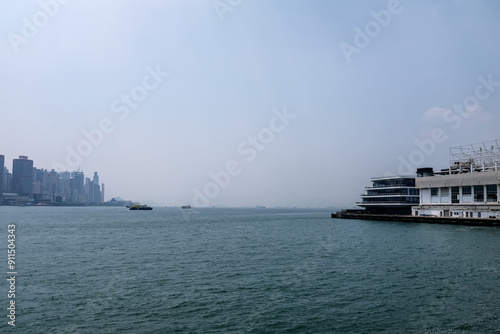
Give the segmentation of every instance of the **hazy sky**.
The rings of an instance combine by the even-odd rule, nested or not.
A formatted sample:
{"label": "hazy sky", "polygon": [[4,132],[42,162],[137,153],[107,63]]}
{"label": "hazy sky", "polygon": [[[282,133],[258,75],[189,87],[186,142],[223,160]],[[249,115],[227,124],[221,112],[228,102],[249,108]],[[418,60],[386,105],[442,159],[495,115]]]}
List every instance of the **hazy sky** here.
{"label": "hazy sky", "polygon": [[42,0],[38,1],[4,1],[0,13],[0,153],[5,155],[8,169],[17,155],[29,155],[37,168],[81,169],[90,177],[97,170],[106,186],[106,199],[116,196],[154,204],[177,205],[353,206],[372,176],[412,172],[419,166],[447,168],[449,147],[499,138],[500,98],[500,2],[495,0],[445,1],[215,0],[71,1]]}

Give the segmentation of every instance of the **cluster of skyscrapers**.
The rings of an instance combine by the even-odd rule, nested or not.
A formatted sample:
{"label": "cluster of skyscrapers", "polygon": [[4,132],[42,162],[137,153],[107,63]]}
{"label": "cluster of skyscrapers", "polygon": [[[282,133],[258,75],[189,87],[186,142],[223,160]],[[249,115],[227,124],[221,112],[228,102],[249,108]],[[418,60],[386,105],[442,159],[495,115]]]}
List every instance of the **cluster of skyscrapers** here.
{"label": "cluster of skyscrapers", "polygon": [[80,170],[72,172],[57,172],[54,170],[39,169],[33,166],[33,161],[26,156],[21,156],[17,159],[13,159],[12,168],[11,173],[5,165],[5,157],[0,154],[0,204],[7,205],[23,205],[27,204],[52,205],[97,205],[104,202],[104,184],[100,185],[98,173],[95,172],[92,179],[85,177],[84,173]]}

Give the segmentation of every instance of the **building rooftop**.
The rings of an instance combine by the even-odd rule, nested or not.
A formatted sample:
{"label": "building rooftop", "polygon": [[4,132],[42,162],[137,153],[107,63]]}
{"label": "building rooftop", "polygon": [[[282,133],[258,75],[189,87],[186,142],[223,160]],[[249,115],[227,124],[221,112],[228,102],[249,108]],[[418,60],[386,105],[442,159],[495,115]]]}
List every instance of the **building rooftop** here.
{"label": "building rooftop", "polygon": [[467,169],[471,170],[476,169],[481,169],[483,170],[488,167],[496,166],[500,164],[500,140],[496,140],[483,142],[479,143],[453,147],[449,147],[449,160],[451,169]]}
{"label": "building rooftop", "polygon": [[389,180],[404,179],[415,179],[415,175],[394,175],[390,176],[384,176],[372,177],[371,180],[372,182],[375,181]]}

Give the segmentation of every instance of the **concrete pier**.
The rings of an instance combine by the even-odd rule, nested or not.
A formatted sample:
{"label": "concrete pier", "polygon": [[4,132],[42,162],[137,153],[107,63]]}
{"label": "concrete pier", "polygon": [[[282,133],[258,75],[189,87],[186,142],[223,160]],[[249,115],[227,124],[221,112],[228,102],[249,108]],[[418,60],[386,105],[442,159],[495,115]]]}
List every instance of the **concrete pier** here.
{"label": "concrete pier", "polygon": [[414,223],[446,224],[476,226],[500,226],[500,219],[488,218],[469,218],[447,217],[418,216],[404,215],[380,215],[361,213],[348,213],[339,212],[331,214],[331,218],[364,220],[385,221],[407,222]]}

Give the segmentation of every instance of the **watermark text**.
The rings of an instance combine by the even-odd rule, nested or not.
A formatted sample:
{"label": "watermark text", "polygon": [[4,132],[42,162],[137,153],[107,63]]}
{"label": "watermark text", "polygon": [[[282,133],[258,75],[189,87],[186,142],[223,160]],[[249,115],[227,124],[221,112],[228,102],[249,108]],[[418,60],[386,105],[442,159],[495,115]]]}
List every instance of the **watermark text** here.
{"label": "watermark text", "polygon": [[7,280],[9,287],[8,294],[7,294],[9,301],[9,305],[7,308],[7,312],[8,324],[15,327],[16,315],[16,277],[17,273],[16,268],[16,243],[15,224],[9,224],[8,227],[8,247],[8,258],[7,262],[8,266],[8,270],[7,274],[8,276]]}

